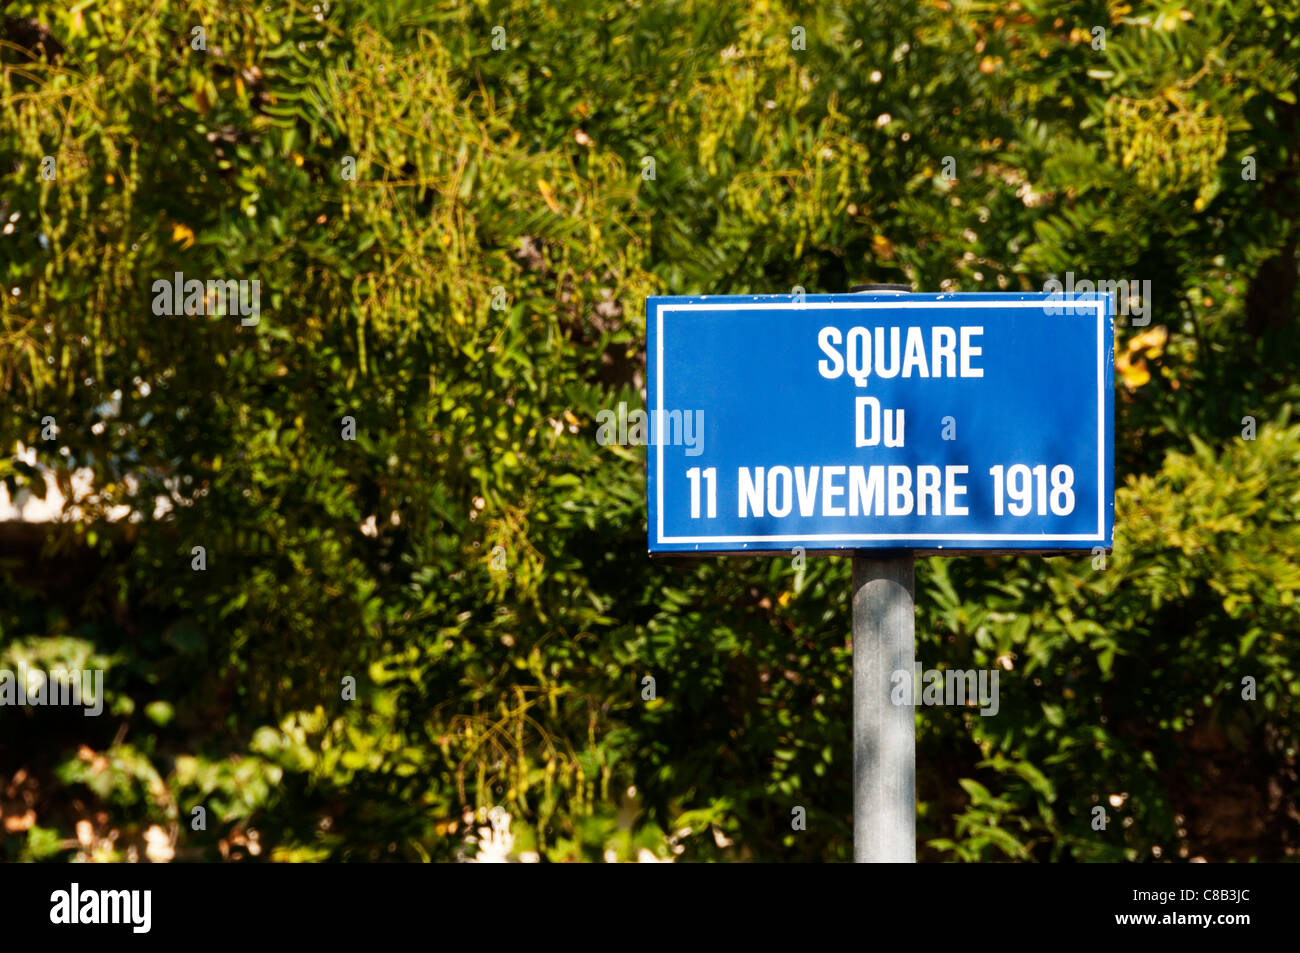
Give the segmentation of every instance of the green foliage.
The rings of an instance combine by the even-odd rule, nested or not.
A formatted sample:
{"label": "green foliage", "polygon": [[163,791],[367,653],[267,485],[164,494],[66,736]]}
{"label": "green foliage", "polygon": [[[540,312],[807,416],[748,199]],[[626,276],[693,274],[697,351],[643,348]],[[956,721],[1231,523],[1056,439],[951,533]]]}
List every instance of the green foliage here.
{"label": "green foliage", "polygon": [[[646,560],[643,451],[596,445],[596,413],[641,398],[646,294],[841,291],[854,279],[901,280],[923,290],[1030,290],[1052,275],[1153,281],[1152,327],[1117,332],[1117,548],[1103,571],[1087,557],[924,559],[918,568],[918,654],[927,667],[999,669],[1002,711],[918,711],[921,832],[929,859],[1281,858],[1296,851],[1300,432],[1295,423],[1298,118],[1296,12],[1235,0],[1182,9],[1091,3],[948,4],[405,2],[334,4],[116,0],[88,5],[8,4],[0,53],[2,479],[11,494],[45,490],[19,443],[64,476],[89,467],[95,490],[42,530],[34,553],[0,559],[0,662],[104,667],[106,715],[0,708],[0,857],[34,859],[127,857],[452,860],[490,849],[505,809],[515,852],[551,859],[845,859],[850,856],[848,570],[845,559]],[[261,281],[262,316],[153,314],[154,281],[185,277]],[[1258,418],[1257,439],[1241,439],[1242,416]],[[807,809],[807,831],[791,829],[792,808]]]}

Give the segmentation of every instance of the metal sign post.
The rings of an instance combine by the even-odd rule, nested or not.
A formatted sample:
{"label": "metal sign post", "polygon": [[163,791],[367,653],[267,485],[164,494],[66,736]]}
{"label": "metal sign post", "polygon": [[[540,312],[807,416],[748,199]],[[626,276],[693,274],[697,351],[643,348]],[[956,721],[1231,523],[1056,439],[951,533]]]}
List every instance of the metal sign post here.
{"label": "metal sign post", "polygon": [[667,296],[647,298],[647,411],[635,425],[648,428],[647,479],[648,544],[651,555],[760,554],[790,557],[817,550],[853,555],[854,855],[856,861],[915,861],[915,691],[896,692],[914,688],[914,555],[927,554],[1109,551],[1113,532],[1113,295],[1029,293],[913,293],[905,286],[857,286],[852,293],[824,295]]}
{"label": "metal sign post", "polygon": [[852,563],[854,862],[915,862],[915,713],[911,705],[896,705],[891,702],[891,673],[901,671],[912,673],[915,653],[914,624],[914,558],[910,555],[883,559],[855,553]]}

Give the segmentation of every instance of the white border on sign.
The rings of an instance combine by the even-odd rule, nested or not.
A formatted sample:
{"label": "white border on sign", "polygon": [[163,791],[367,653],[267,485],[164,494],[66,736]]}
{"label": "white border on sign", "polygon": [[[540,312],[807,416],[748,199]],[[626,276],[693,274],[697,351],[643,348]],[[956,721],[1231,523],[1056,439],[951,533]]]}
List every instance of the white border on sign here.
{"label": "white border on sign", "polygon": [[[1104,541],[1105,449],[1104,395],[1105,381],[1105,298],[1096,302],[1097,324],[1097,505],[1098,529],[1096,534],[1045,535],[1041,534],[798,534],[730,536],[664,536],[663,475],[663,443],[657,440],[657,481],[656,491],[658,544],[692,543],[834,541],[928,541],[941,540],[1030,541]],[[810,302],[800,305],[784,302],[747,302],[659,305],[657,309],[656,357],[658,369],[658,420],[664,420],[663,316],[666,311],[765,310],[835,310],[844,309],[865,310],[878,308],[951,310],[955,308],[1010,308],[1021,307],[1044,308],[1045,300],[1023,301],[948,301]]]}

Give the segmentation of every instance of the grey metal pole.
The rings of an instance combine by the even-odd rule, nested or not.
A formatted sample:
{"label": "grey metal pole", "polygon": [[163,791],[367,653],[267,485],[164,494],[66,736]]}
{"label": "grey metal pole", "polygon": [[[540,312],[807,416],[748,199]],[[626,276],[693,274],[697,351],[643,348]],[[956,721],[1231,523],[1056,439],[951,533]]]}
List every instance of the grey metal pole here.
{"label": "grey metal pole", "polygon": [[[915,714],[912,705],[894,705],[891,699],[894,672],[903,672],[912,680],[915,659],[914,558],[911,554],[884,557],[855,552],[852,565],[854,848],[855,863],[916,862],[915,818]],[[911,291],[907,285],[854,285],[851,291]]]}
{"label": "grey metal pole", "polygon": [[913,706],[892,704],[892,673],[903,672],[912,680],[915,654],[914,629],[914,558],[910,555],[894,558],[878,558],[855,554],[853,561],[853,686],[854,858],[855,862],[915,862],[915,716]]}

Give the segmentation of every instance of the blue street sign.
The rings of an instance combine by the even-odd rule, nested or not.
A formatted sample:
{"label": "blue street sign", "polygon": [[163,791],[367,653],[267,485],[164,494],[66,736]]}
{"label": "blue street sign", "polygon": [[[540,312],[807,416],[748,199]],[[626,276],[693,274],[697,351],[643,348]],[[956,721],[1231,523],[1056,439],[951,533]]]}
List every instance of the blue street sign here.
{"label": "blue street sign", "polygon": [[651,553],[790,553],[796,546],[809,550],[1023,551],[1054,552],[1111,547],[1113,526],[1113,370],[1114,302],[1112,295],[862,293],[826,295],[652,297],[647,300],[649,546]]}

